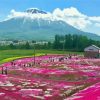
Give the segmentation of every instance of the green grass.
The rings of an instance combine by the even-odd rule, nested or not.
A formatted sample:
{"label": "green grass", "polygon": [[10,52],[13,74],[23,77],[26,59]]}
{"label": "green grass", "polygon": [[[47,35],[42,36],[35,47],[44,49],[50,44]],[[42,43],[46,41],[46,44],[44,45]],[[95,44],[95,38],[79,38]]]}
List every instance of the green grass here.
{"label": "green grass", "polygon": [[[1,50],[0,53],[0,64],[2,64],[2,63],[10,61],[16,59],[26,57],[32,57],[34,54],[34,50]],[[68,53],[73,54],[71,53],[79,54],[83,54],[79,52],[70,52],[64,51],[50,50],[36,50],[35,52],[37,57],[38,55],[51,54],[70,54]]]}

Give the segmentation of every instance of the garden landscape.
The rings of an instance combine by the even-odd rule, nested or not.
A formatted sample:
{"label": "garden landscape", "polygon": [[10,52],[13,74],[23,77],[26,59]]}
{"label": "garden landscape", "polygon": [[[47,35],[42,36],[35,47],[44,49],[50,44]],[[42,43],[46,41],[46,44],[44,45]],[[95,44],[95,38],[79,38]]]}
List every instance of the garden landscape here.
{"label": "garden landscape", "polygon": [[34,55],[33,57],[29,57],[13,60],[12,61],[1,64],[0,71],[2,73],[0,76],[0,98],[3,100],[90,100],[95,100],[99,98],[100,94],[99,95],[100,89],[99,87],[100,83],[100,77],[99,79],[100,73],[100,59],[89,59],[85,58],[82,56],[74,54],[73,55],[65,54],[44,54],[40,55],[39,55],[34,58]]}
{"label": "garden landscape", "polygon": [[0,100],[100,100],[100,11],[99,13],[100,7],[100,1],[96,0],[95,1],[89,0],[35,0],[37,1],[31,0],[1,0],[0,3]]}

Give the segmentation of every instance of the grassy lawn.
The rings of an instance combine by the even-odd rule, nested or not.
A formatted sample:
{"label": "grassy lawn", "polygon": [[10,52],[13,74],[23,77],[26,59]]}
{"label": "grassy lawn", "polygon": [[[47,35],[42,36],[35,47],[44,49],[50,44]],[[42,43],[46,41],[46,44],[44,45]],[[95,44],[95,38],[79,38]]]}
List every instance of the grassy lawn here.
{"label": "grassy lawn", "polygon": [[[11,60],[25,57],[30,57],[34,55],[34,50],[1,50],[0,53],[0,64],[6,62],[11,61]],[[68,53],[73,54],[83,54],[80,52],[70,52],[64,51],[50,50],[36,50],[35,52],[38,57],[38,55],[51,54],[70,54]]]}

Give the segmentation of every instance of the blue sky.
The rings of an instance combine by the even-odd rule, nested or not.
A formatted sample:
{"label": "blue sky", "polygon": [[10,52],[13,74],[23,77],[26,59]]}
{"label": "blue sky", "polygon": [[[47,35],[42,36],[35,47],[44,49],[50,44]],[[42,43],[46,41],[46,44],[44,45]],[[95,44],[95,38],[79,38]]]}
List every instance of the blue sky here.
{"label": "blue sky", "polygon": [[[38,8],[42,10],[48,11],[49,12],[53,12],[56,8],[60,8],[62,10],[66,8],[74,7],[79,13],[85,15],[85,17],[81,20],[82,19],[74,19],[72,23],[71,24],[72,26],[76,25],[76,24],[74,23],[78,23],[77,24],[78,25],[82,25],[81,24],[82,21],[85,27],[83,30],[85,31],[92,32],[96,33],[100,35],[100,8],[100,0],[0,0],[0,21],[1,21],[7,17],[10,13],[12,9],[15,9],[15,11],[24,11],[29,8]],[[75,9],[71,9],[68,11],[73,10]],[[80,20],[80,22],[77,22],[76,21]],[[80,27],[79,26],[74,26],[76,27]],[[87,18],[84,18],[86,17],[87,15]],[[68,22],[70,23],[70,21]]]}
{"label": "blue sky", "polygon": [[100,0],[0,0],[0,14],[1,18],[5,17],[10,11],[12,9],[18,10],[19,11],[23,11],[28,8],[32,7],[36,7],[41,9],[44,10],[48,11],[52,11],[56,8],[61,8],[61,9],[73,6],[73,7],[77,8],[80,12],[85,14],[89,16],[99,16],[100,14]]}

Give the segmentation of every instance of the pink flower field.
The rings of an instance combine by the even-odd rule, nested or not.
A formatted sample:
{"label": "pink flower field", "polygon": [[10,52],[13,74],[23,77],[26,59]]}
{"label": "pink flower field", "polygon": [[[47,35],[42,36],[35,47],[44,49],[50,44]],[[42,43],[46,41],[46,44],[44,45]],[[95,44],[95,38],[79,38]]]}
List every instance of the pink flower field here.
{"label": "pink flower field", "polygon": [[80,56],[75,55],[71,56],[71,58],[66,55],[43,55],[45,56],[40,56],[33,58],[26,58],[15,60],[14,61],[5,63],[1,65],[0,70],[1,74],[0,75],[0,100],[100,100],[100,59],[87,59]]}

